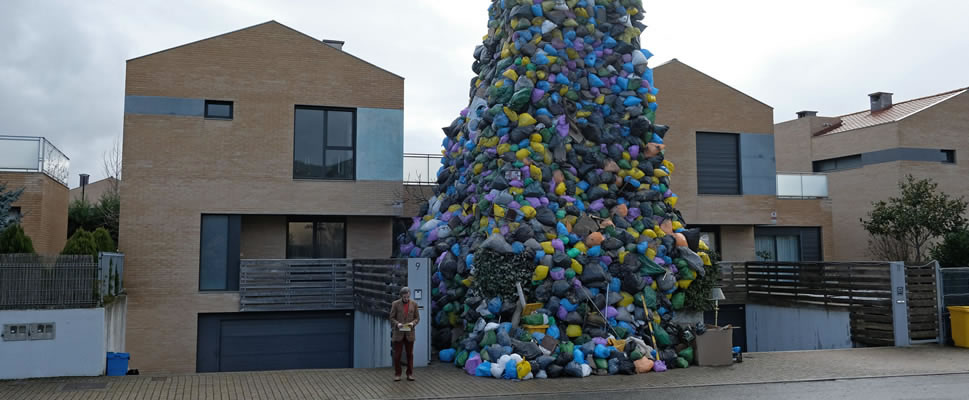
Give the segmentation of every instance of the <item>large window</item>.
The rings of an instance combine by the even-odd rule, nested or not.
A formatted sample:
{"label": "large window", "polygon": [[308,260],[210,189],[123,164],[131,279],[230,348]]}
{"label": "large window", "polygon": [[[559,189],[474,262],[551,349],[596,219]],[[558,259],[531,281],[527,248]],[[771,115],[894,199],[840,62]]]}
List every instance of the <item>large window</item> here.
{"label": "large window", "polygon": [[823,261],[821,235],[820,228],[814,227],[755,227],[755,249],[758,262],[759,261],[799,262],[804,261]]}
{"label": "large window", "polygon": [[857,168],[863,167],[862,156],[859,154],[854,155],[830,159],[815,161],[813,163],[813,172],[825,172]]}
{"label": "large window", "polygon": [[239,289],[239,282],[241,216],[237,215],[202,215],[201,230],[199,287],[200,291],[234,291]]}
{"label": "large window", "polygon": [[741,195],[741,188],[739,146],[739,134],[698,132],[696,137],[697,147],[697,168],[698,194],[705,194]]}
{"label": "large window", "polygon": [[346,258],[345,246],[346,242],[346,225],[343,218],[303,217],[291,217],[288,222],[287,243],[287,258],[294,259],[319,258]]}
{"label": "large window", "polygon": [[317,107],[297,106],[295,110],[294,131],[294,179],[318,179],[351,180],[355,179],[355,111],[348,109],[336,109]]}

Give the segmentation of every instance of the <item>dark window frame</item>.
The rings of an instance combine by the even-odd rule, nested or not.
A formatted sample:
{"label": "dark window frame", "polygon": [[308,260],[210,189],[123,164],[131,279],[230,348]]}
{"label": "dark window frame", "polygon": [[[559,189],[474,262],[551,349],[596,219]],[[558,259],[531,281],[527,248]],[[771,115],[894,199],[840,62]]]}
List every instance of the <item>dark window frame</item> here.
{"label": "dark window frame", "polygon": [[734,157],[736,165],[736,175],[737,189],[736,193],[717,193],[706,191],[710,189],[701,186],[699,178],[700,175],[699,154],[697,154],[697,194],[702,195],[738,196],[743,196],[743,182],[741,145],[739,133],[704,131],[695,132],[696,145],[695,150],[699,151],[700,146],[699,143],[701,135],[730,135],[734,140],[736,144],[736,153]]}
{"label": "dark window frame", "polygon": [[943,150],[939,150],[943,153],[943,158],[942,163],[949,164],[956,164],[957,162],[956,155],[956,151],[955,150],[945,149],[941,149]]}
{"label": "dark window frame", "polygon": [[[200,243],[199,254],[199,277],[198,288],[199,292],[208,293],[231,292],[238,292],[239,288],[239,276],[241,257],[241,215],[227,214],[204,213],[200,215],[199,236]],[[228,216],[226,238],[226,269],[225,286],[222,288],[203,288],[203,269],[204,235],[202,231],[204,225],[203,221],[206,216]]]}
{"label": "dark window frame", "polygon": [[[864,167],[864,162],[862,158],[862,154],[854,154],[852,155],[813,161],[812,164],[812,171],[816,173],[822,173],[860,168]],[[834,167],[828,168],[824,167],[825,163],[834,163]]]}
{"label": "dark window frame", "polygon": [[816,262],[814,261],[804,261],[806,254],[811,254],[805,246],[808,241],[806,235],[809,233],[817,233],[817,253],[818,261],[824,261],[824,232],[821,226],[755,226],[754,231],[755,237],[772,237],[774,242],[774,257],[776,258],[777,247],[776,236],[797,236],[799,243],[799,262]]}
{"label": "dark window frame", "polygon": [[[357,141],[357,108],[352,108],[295,104],[294,109],[294,119],[293,132],[294,143],[293,154],[293,180],[299,180],[322,181],[356,181]],[[323,137],[322,158],[323,170],[326,171],[326,153],[331,150],[336,151],[352,151],[352,164],[350,176],[345,178],[325,177],[297,176],[295,161],[296,161],[296,110],[300,109],[307,110],[317,110],[323,112],[323,124],[324,130],[322,133]],[[351,138],[352,146],[332,146],[328,145],[328,125],[329,111],[346,112],[350,112],[352,121]]]}
{"label": "dark window frame", "polygon": [[[234,102],[225,100],[205,100],[204,105],[204,119],[227,120],[234,120]],[[225,105],[229,107],[229,113],[228,117],[224,116],[217,115],[213,115],[209,113],[209,105]]]}
{"label": "dark window frame", "polygon": [[343,257],[335,257],[338,258],[347,258],[348,248],[347,249],[348,227],[348,218],[340,216],[287,216],[286,225],[286,259],[291,259],[292,255],[290,249],[290,223],[312,223],[314,227],[313,229],[313,237],[312,241],[314,244],[312,259],[323,258],[318,256],[320,248],[316,247],[318,229],[316,228],[316,224],[321,222],[328,223],[343,223]]}
{"label": "dark window frame", "polygon": [[16,221],[17,223],[22,224],[23,222],[23,217],[22,208],[19,206],[11,206],[5,221],[0,221],[6,223],[12,223]]}

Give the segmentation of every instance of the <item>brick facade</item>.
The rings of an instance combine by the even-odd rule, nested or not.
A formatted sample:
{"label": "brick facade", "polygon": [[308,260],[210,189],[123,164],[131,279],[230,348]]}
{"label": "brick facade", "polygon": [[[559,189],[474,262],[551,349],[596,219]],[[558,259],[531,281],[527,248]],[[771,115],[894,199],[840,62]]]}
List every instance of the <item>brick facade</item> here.
{"label": "brick facade", "polygon": [[[826,259],[832,245],[830,208],[825,207],[825,199],[801,200],[779,199],[774,195],[698,195],[696,132],[774,134],[773,108],[675,59],[654,68],[655,83],[660,89],[657,123],[669,125],[670,129],[665,138],[667,158],[675,164],[676,168],[672,176],[672,190],[679,195],[677,207],[690,225],[719,225],[723,260],[736,261],[756,260],[754,248],[754,226],[821,227],[823,252]],[[781,172],[782,156],[776,155],[777,170]],[[776,213],[776,223],[772,218],[772,213]]]}
{"label": "brick facade", "polygon": [[969,91],[956,96],[897,121],[837,133],[815,136],[825,122],[837,121],[841,118],[821,117],[807,117],[778,124],[776,134],[779,165],[781,160],[796,160],[788,164],[789,171],[810,172],[814,161],[894,148],[920,148],[956,150],[956,164],[922,161],[895,161],[868,165],[858,168],[828,172],[830,200],[827,206],[831,211],[833,244],[827,258],[846,261],[871,260],[875,257],[868,251],[868,235],[860,222],[871,210],[871,203],[899,195],[898,184],[910,173],[918,179],[930,178],[939,184],[939,190],[956,197],[963,196],[969,197],[969,185],[965,185],[969,172],[969,141],[966,136],[969,131]]}
{"label": "brick facade", "polygon": [[322,181],[293,179],[294,106],[302,105],[403,110],[404,79],[275,22],[270,22],[128,61],[125,94],[129,96],[157,96],[234,101],[234,118],[230,121],[171,115],[125,114],[120,249],[126,253],[125,284],[129,295],[127,341],[133,367],[148,372],[195,372],[197,313],[239,311],[239,294],[199,292],[200,214],[242,214],[241,258],[285,258],[286,215],[318,215],[347,216],[348,256],[375,258],[390,256],[391,219],[400,214],[401,181]]}
{"label": "brick facade", "polygon": [[11,205],[20,208],[22,218],[21,223],[26,235],[31,238],[35,252],[39,254],[59,254],[66,243],[67,235],[69,189],[65,186],[43,173],[37,172],[0,172],[0,181],[6,184],[8,190],[17,190],[24,187],[24,191],[18,200]]}

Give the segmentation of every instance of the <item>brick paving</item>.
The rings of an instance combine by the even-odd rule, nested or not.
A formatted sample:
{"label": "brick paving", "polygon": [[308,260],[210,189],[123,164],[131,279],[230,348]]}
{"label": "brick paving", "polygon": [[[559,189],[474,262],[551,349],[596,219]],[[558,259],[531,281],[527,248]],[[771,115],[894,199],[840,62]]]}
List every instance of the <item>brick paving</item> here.
{"label": "brick paving", "polygon": [[969,373],[969,349],[947,348],[926,345],[909,348],[878,348],[843,350],[765,353],[745,353],[744,362],[721,368],[698,367],[644,375],[573,378],[519,382],[471,377],[451,365],[437,365],[417,370],[417,382],[392,382],[390,369],[343,369],[141,376],[39,379],[0,382],[0,399],[68,399],[72,400],[105,399],[220,399],[254,399],[261,400],[294,399],[378,399],[467,398],[486,396],[522,396],[543,394],[592,392],[602,394],[622,390],[711,385],[722,385],[957,373]]}

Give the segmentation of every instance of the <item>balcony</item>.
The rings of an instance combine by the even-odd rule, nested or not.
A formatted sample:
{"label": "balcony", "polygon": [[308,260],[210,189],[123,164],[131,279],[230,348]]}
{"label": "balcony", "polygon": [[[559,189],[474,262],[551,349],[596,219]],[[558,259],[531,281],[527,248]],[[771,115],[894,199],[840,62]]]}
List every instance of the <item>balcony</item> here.
{"label": "balcony", "polygon": [[41,172],[66,186],[69,178],[69,159],[46,139],[42,137],[0,136],[0,171],[27,172]]}
{"label": "balcony", "polygon": [[777,197],[781,199],[805,199],[828,198],[828,181],[826,175],[818,174],[785,173],[776,175]]}
{"label": "balcony", "polygon": [[442,156],[437,154],[404,153],[404,184],[415,185],[432,185],[437,183],[437,173],[441,163]]}

